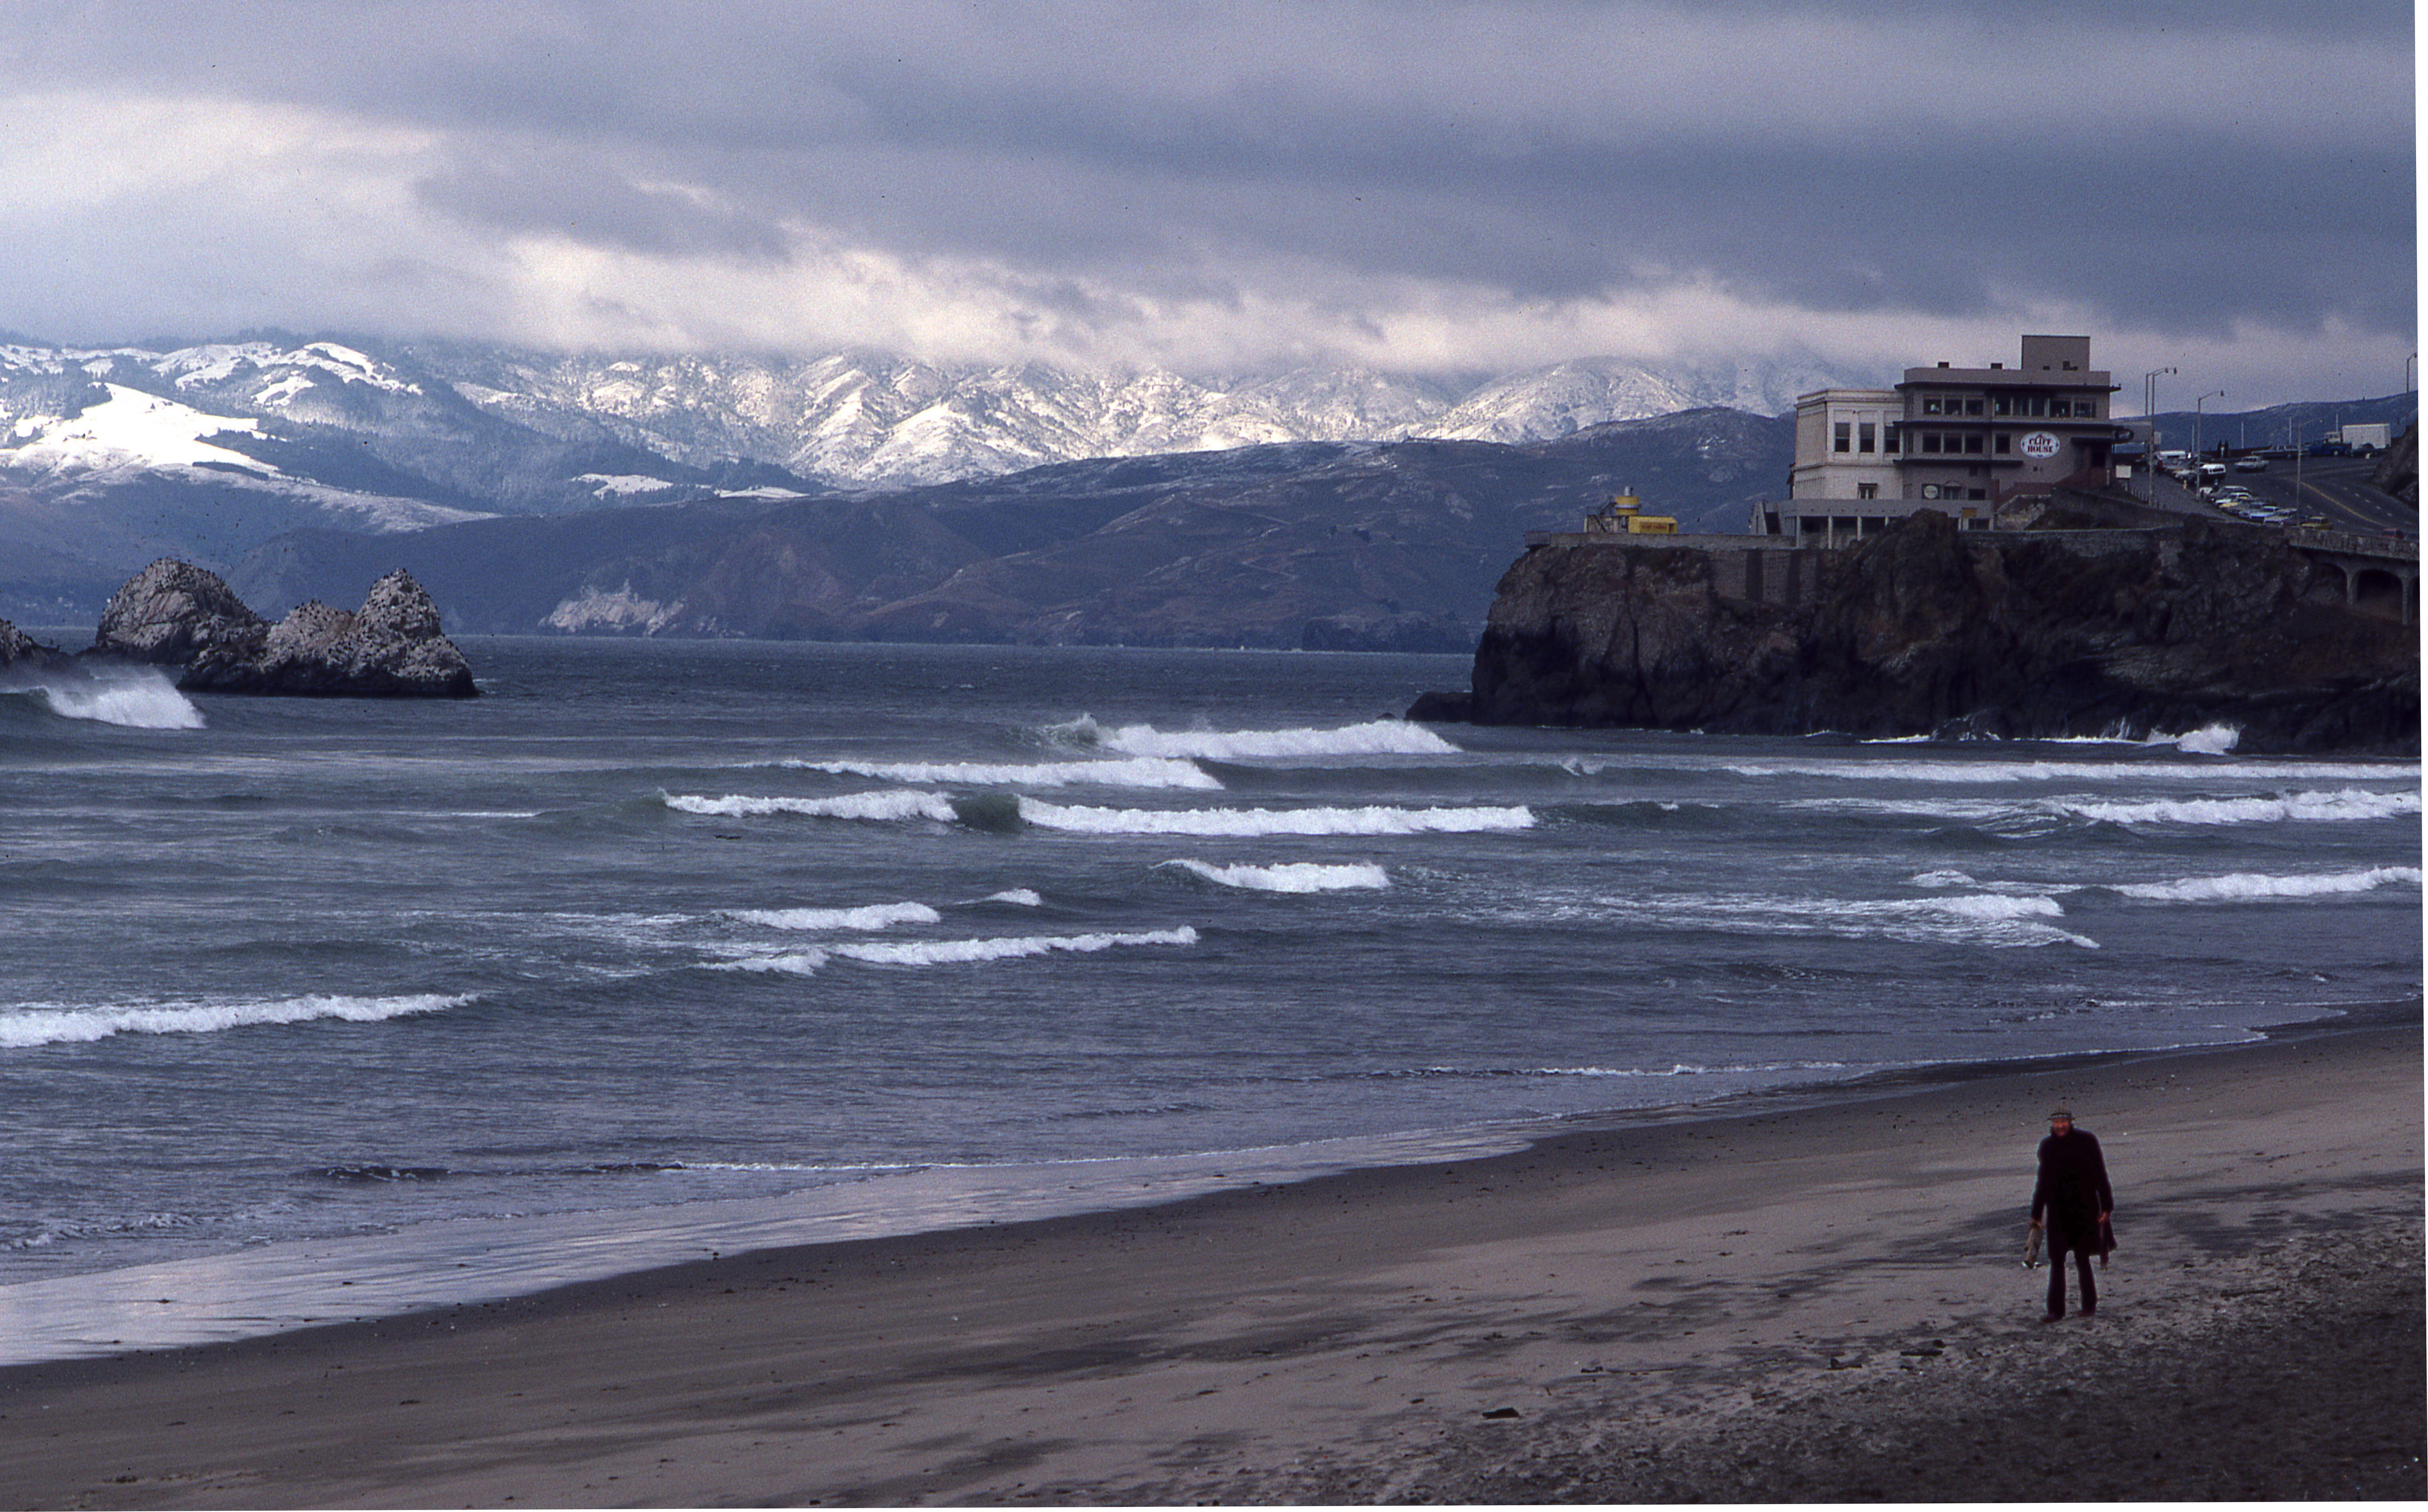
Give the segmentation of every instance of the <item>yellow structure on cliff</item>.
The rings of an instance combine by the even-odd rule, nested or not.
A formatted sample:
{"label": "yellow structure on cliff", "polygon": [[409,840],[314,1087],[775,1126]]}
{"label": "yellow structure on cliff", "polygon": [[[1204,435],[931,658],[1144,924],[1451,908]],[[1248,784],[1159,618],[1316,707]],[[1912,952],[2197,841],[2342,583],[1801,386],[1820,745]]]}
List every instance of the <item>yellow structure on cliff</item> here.
{"label": "yellow structure on cliff", "polygon": [[1676,517],[1642,514],[1640,498],[1631,491],[1614,496],[1602,511],[1584,519],[1583,529],[1588,533],[1651,534],[1678,534]]}

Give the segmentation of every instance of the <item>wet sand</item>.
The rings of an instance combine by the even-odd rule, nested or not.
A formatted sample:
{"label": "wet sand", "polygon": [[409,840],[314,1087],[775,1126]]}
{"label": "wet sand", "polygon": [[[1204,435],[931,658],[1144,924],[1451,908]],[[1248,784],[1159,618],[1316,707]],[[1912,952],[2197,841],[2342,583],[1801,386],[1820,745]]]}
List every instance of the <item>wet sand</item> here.
{"label": "wet sand", "polygon": [[[0,1504],[15,1506],[513,1505],[1144,1502],[2416,1497],[2423,1493],[2421,1059],[2418,1025],[1997,1077],[1853,1101],[1572,1130],[1512,1157],[1365,1172],[1118,1213],[732,1257],[507,1302],[192,1350],[0,1371]],[[2119,1246],[2094,1318],[2041,1323],[2046,1275],[2019,1265],[2034,1146],[2059,1100],[2103,1140],[2117,1189]]]}

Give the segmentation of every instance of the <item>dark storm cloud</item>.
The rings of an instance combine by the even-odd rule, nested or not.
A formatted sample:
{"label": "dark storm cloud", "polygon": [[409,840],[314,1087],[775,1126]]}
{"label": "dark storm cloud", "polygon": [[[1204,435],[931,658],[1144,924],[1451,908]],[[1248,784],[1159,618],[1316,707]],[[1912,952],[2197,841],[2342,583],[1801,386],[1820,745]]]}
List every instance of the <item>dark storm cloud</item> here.
{"label": "dark storm cloud", "polygon": [[2413,321],[2412,15],[2403,4],[1978,2],[1745,4],[622,5],[74,6],[9,9],[0,70],[9,89],[192,94],[295,108],[428,137],[410,191],[420,207],[483,236],[537,236],[646,255],[777,263],[805,236],[906,259],[987,263],[1042,312],[1110,324],[1138,317],[1140,299],[1244,304],[1273,279],[1335,303],[1343,284],[1453,285],[1513,301],[1620,301],[1692,285],[1817,315],[1996,316],[2037,301],[2152,332],[2220,333],[2240,326],[2407,333]]}
{"label": "dark storm cloud", "polygon": [[508,232],[547,232],[594,245],[618,246],[637,252],[683,255],[711,252],[782,260],[789,248],[781,228],[765,219],[743,214],[671,189],[644,187],[585,156],[547,151],[500,161],[495,158],[464,161],[417,183],[415,191],[423,204],[468,222]]}

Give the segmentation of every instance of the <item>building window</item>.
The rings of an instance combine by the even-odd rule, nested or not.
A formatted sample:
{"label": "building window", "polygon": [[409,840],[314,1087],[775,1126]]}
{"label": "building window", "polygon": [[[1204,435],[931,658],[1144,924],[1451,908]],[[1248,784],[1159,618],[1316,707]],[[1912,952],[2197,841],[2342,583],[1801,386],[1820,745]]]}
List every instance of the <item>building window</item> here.
{"label": "building window", "polygon": [[1977,432],[1964,436],[1964,451],[1969,454],[1979,454],[1983,451],[1982,437]]}
{"label": "building window", "polygon": [[1972,500],[1978,501],[1985,499],[1985,490],[1977,488],[1969,490],[1967,496]]}
{"label": "building window", "polygon": [[2000,395],[1993,397],[1992,407],[1992,414],[2000,416],[2009,415],[2011,412],[2011,398],[2006,395]]}
{"label": "building window", "polygon": [[1877,483],[1865,482],[1858,485],[1858,499],[1876,499],[1878,496],[1878,487]]}
{"label": "building window", "polygon": [[1977,416],[1983,414],[1983,401],[1979,398],[1971,398],[1964,401],[1964,414]]}
{"label": "building window", "polygon": [[1943,413],[1942,400],[1937,398],[1926,398],[1923,401],[1923,408],[1922,413],[1928,415],[1937,415]]}
{"label": "building window", "polygon": [[1901,444],[1899,427],[1895,424],[1884,424],[1883,429],[1882,448],[1884,453],[1893,455],[1900,452]]}
{"label": "building window", "polygon": [[2010,453],[2010,434],[2003,431],[1996,434],[1994,444],[1995,454],[2004,455]]}
{"label": "building window", "polygon": [[1941,450],[1941,436],[1935,432],[1925,432],[1921,438],[1921,450],[1927,454],[1938,454]]}
{"label": "building window", "polygon": [[1859,424],[1858,449],[1859,453],[1869,454],[1876,452],[1876,424],[1868,422]]}
{"label": "building window", "polygon": [[1850,425],[1846,422],[1836,422],[1833,428],[1833,450],[1837,453],[1847,453],[1851,450],[1850,434]]}

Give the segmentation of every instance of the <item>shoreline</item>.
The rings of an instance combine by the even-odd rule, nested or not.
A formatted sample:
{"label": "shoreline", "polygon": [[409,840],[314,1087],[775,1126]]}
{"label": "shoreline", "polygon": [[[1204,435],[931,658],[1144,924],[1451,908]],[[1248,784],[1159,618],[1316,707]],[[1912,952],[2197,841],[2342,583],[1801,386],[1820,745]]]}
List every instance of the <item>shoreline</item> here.
{"label": "shoreline", "polygon": [[951,1232],[1124,1212],[1368,1172],[1448,1165],[1517,1154],[1566,1136],[1860,1103],[2006,1076],[2055,1073],[2171,1056],[2213,1054],[2384,1026],[2420,1026],[2423,1003],[2416,1000],[2346,1005],[2330,1016],[2252,1026],[2250,1041],[2153,1049],[2056,1052],[2044,1057],[1939,1062],[1881,1069],[1835,1081],[1795,1082],[1716,1095],[1703,1100],[1648,1104],[1547,1117],[1242,1148],[983,1165],[904,1163],[779,1195],[484,1218],[436,1219],[384,1233],[302,1240],[0,1284],[0,1378],[21,1367],[229,1344],[333,1327],[397,1322],[437,1309],[511,1302],[589,1284],[619,1285],[638,1276],[736,1255],[883,1239],[915,1240]]}
{"label": "shoreline", "polygon": [[[1910,1481],[1870,1461],[1858,1480],[1846,1445],[1937,1429],[1953,1401],[2096,1391],[2141,1360],[2207,1362],[2141,1393],[2159,1405],[2278,1379],[2259,1341],[2316,1324],[2293,1359],[2333,1357],[2328,1439],[2290,1468],[2241,1419],[2162,1424],[2173,1474],[2119,1459],[2094,1495],[2418,1493],[2420,1373],[2333,1355],[2420,1334],[2387,1315],[2420,1297],[2420,1029],[2413,1021],[2015,1071],[1872,1096],[1556,1130],[1518,1151],[1449,1163],[1374,1167],[1148,1207],[743,1254],[561,1287],[536,1295],[157,1354],[49,1362],[0,1370],[0,1499],[17,1504],[704,1504],[714,1502],[1528,1500],[1649,1495],[2016,1495],[2042,1481]],[[2109,1149],[2122,1246],[2098,1319],[2039,1326],[2040,1274],[2017,1266],[2032,1148],[2048,1099],[2065,1098]],[[1721,1449],[1750,1444],[1779,1476],[1752,1482]]]}

